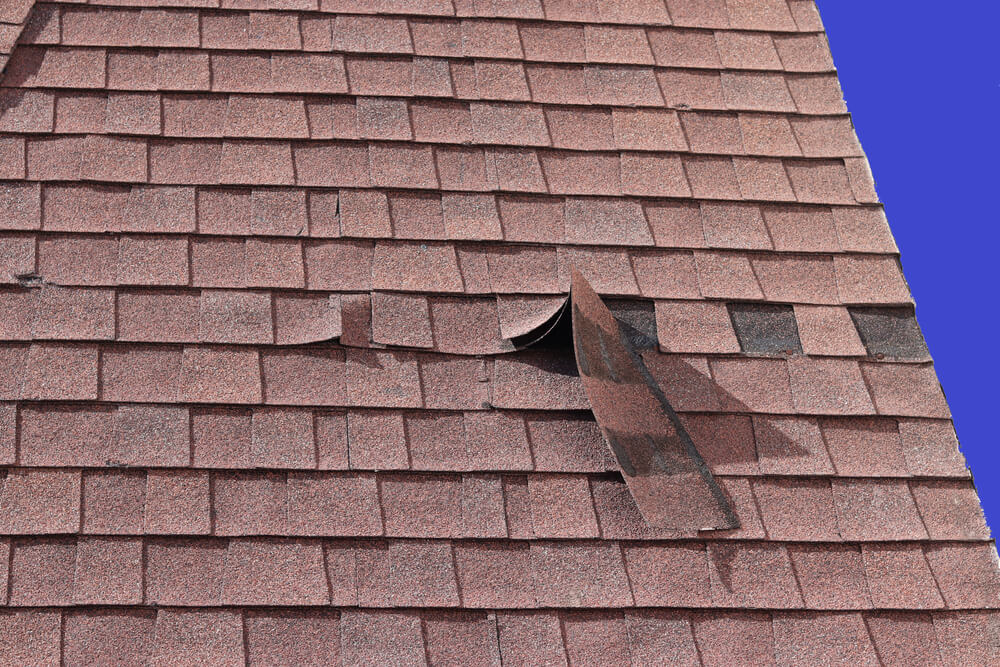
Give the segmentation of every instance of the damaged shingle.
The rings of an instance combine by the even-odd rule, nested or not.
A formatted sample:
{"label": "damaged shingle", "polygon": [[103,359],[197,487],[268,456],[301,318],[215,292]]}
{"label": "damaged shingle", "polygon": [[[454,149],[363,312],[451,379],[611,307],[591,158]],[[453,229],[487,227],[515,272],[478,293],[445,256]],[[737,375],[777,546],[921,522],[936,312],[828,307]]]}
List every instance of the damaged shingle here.
{"label": "damaged shingle", "polygon": [[901,359],[926,359],[929,355],[928,348],[916,320],[914,310],[908,307],[889,308],[885,307],[858,307],[848,309],[864,345],[870,355]]}
{"label": "damaged shingle", "polygon": [[[619,324],[622,332],[629,344],[635,349],[653,349],[658,345],[654,305],[651,301],[635,299],[609,299],[607,303],[610,310]],[[572,350],[572,327],[567,308],[560,308],[548,321],[525,335],[510,339],[515,348],[531,347],[546,350]]]}
{"label": "damaged shingle", "polygon": [[793,308],[785,305],[752,303],[729,303],[729,313],[742,350],[749,353],[775,354],[788,353],[801,353],[802,349]]}
{"label": "damaged shingle", "polygon": [[605,304],[575,267],[572,271],[571,309],[574,350],[580,378],[594,415],[640,513],[650,526],[694,532],[701,530],[727,530],[739,527],[740,522],[731,504],[661,389],[628,341],[629,334],[619,335],[625,326]]}
{"label": "damaged shingle", "polygon": [[540,326],[525,334],[511,339],[510,341],[516,349],[530,347],[541,350],[560,350],[566,352],[572,351],[572,330],[571,319],[568,313],[568,307],[562,307]]}

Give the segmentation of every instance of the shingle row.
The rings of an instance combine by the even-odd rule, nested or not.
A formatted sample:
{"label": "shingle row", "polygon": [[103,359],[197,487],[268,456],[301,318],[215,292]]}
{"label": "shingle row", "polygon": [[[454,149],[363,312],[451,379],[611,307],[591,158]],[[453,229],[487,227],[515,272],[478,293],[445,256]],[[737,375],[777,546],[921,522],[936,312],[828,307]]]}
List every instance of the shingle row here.
{"label": "shingle row", "polygon": [[109,400],[173,403],[178,401],[250,404],[266,403],[321,406],[357,406],[468,409],[481,409],[488,404],[487,360],[433,355],[420,357],[410,352],[330,348],[261,350],[218,346],[127,346],[103,349],[90,344],[52,344],[12,345],[0,349],[0,375],[3,397],[27,400]]}
{"label": "shingle row", "polygon": [[[565,301],[563,296],[456,297],[384,292],[364,293],[286,292],[177,288],[160,290],[32,285],[36,274],[18,273],[22,286],[0,289],[0,303],[11,315],[0,324],[0,340],[15,341],[100,340],[153,343],[292,344],[337,340],[349,347],[408,347],[457,354],[496,354],[515,350],[511,337],[543,331]],[[841,306],[773,305],[742,302],[702,301],[694,291],[686,301],[619,300],[611,303],[643,312],[637,330],[667,353],[740,353],[768,356],[804,353],[820,356],[864,356],[923,362],[930,359],[911,310],[862,308],[850,310]]]}
{"label": "shingle row", "polygon": [[[809,160],[623,152],[576,152],[522,149],[447,148],[416,144],[266,141],[262,140],[151,140],[103,135],[64,135],[27,140],[27,179],[43,181],[93,181],[113,183],[172,185],[256,185],[337,188],[405,188],[417,190],[496,191],[532,194],[682,198],[844,205],[876,203],[864,158]],[[21,178],[23,161],[14,160],[8,177]]]}
{"label": "shingle row", "polygon": [[[611,476],[532,473],[527,475],[420,473],[244,472],[192,470],[130,470],[11,468],[0,485],[3,533],[13,535],[73,534],[215,536],[359,537],[537,539],[615,539],[628,540],[692,538],[695,534],[652,528],[645,524],[621,480]],[[733,502],[742,527],[720,534],[726,539],[818,542],[988,540],[989,534],[973,488],[968,481],[912,481],[852,478],[751,478],[716,477]],[[416,451],[418,468],[445,446],[437,445],[436,451]],[[24,466],[41,462],[36,451],[24,450]],[[213,455],[222,463],[217,451],[198,452],[197,466]]]}
{"label": "shingle row", "polygon": [[[259,11],[271,10],[284,11],[291,9],[353,15],[398,15],[440,17],[474,17],[524,19],[545,19],[549,21],[618,24],[667,25],[748,30],[795,31],[809,32],[822,31],[822,26],[813,0],[709,0],[692,4],[683,0],[642,0],[624,5],[607,0],[578,3],[561,0],[514,0],[499,4],[469,0],[450,2],[439,0],[424,0],[416,3],[405,0],[368,0],[361,2],[346,0],[259,0],[253,3],[253,9]],[[141,7],[162,7],[173,10],[179,7],[237,9],[245,9],[239,3],[226,0],[144,0]],[[4,8],[0,21],[11,23],[23,23],[34,3],[30,0],[17,0]],[[46,13],[54,9],[53,5],[39,3]]]}
{"label": "shingle row", "polygon": [[[929,364],[877,362],[860,362],[853,359],[795,356],[788,358],[718,358],[665,354],[647,350],[642,354],[651,373],[674,408],[681,410],[827,415],[884,415],[922,417],[948,417],[948,408],[933,369]],[[590,409],[577,377],[566,376],[560,362],[547,357],[526,353],[496,359],[492,387],[492,404],[497,407],[519,409]]]}
{"label": "shingle row", "polygon": [[[719,301],[659,301],[655,302],[658,340],[662,351],[715,354],[741,351],[756,355],[790,355],[801,353],[823,356],[868,356],[877,359],[888,358],[923,362],[931,360],[911,309],[883,308],[846,308],[841,306],[764,304],[749,302],[727,304]],[[774,301],[781,300],[773,290],[771,296]]]}
{"label": "shingle row", "polygon": [[994,564],[997,552],[987,543],[949,543],[916,545],[788,546],[772,543],[620,544],[614,541],[548,542],[413,540],[338,541],[265,539],[80,537],[76,538],[15,539],[1,544],[10,565],[7,604],[12,607],[53,607],[86,604],[188,606],[248,605],[275,606],[448,607],[526,609],[543,607],[715,607],[771,609],[997,609],[1000,604],[1000,584]]}
{"label": "shingle row", "polygon": [[[91,467],[182,467],[240,469],[342,470],[519,471],[597,473],[618,471],[595,423],[579,414],[473,410],[467,411],[332,410],[288,407],[212,408],[131,404],[0,404],[0,465]],[[756,415],[681,413],[681,419],[715,474],[871,477],[969,477],[948,420]]]}
{"label": "shingle row", "polygon": [[575,25],[562,23],[469,18],[459,19],[410,19],[399,17],[340,14],[334,18],[296,12],[177,10],[72,6],[59,8],[46,6],[41,10],[45,15],[45,29],[28,38],[27,43],[77,46],[198,48],[232,50],[277,50],[415,55],[420,56],[514,59],[544,62],[567,62],[803,71],[833,71],[833,66],[823,34],[777,34],[723,30],[698,30],[664,27],[630,27],[607,25]]}
{"label": "shingle row", "polygon": [[[575,32],[568,38],[582,51],[586,43],[596,55],[617,44],[633,44],[633,31],[642,30],[646,27],[672,24],[697,28],[792,32],[821,32],[822,28],[812,0],[712,1],[691,5],[680,0],[645,0],[623,4],[602,0],[599,3],[542,2],[538,0],[520,0],[498,6],[472,0],[456,3],[433,0],[425,3],[401,2],[399,0],[377,2],[298,1],[294,2],[254,2],[250,11],[207,12],[206,8],[247,9],[239,4],[216,0],[148,0],[130,13],[119,8],[97,8],[89,12],[74,6],[61,9],[58,5],[40,4],[31,43],[55,43],[64,32],[65,38],[93,43],[103,32],[106,40],[121,23],[140,34],[137,45],[166,43],[170,38],[162,33],[164,23],[177,31],[169,45],[227,44],[224,48],[257,49],[262,42],[287,48],[329,48],[334,45],[351,50],[419,53],[445,42],[451,48],[489,48],[489,42],[509,36],[513,26],[522,26],[522,40],[530,42],[541,27],[564,28]],[[4,21],[22,22],[31,3],[22,0],[4,14]],[[288,13],[288,9],[339,14],[336,18]],[[659,27],[648,27],[648,31],[671,34],[671,30]],[[409,22],[414,35],[410,39],[407,20],[399,15],[415,16]],[[259,33],[272,30],[278,35],[269,39]],[[564,26],[561,23],[606,24],[606,25]],[[616,27],[622,24],[641,24],[644,28]],[[521,48],[508,39],[506,49]],[[790,35],[775,35],[776,39],[792,39]],[[199,32],[198,12],[204,14]],[[538,55],[552,60],[552,54]],[[534,23],[545,18],[548,24]],[[60,14],[64,14],[60,32]]]}
{"label": "shingle row", "polygon": [[323,293],[283,294],[238,290],[135,291],[94,288],[75,288],[47,285],[39,289],[21,288],[0,291],[0,307],[9,308],[11,315],[0,327],[0,340],[112,340],[142,342],[192,342],[246,344],[290,344],[334,340],[342,334],[340,295]]}
{"label": "shingle row", "polygon": [[12,314],[0,326],[0,340],[117,340],[122,342],[264,344],[288,345],[339,340],[342,344],[354,347],[402,347],[432,349],[440,352],[462,354],[490,354],[514,350],[511,338],[538,330],[565,302],[565,296],[514,296],[470,298],[440,297],[396,293],[352,294],[173,289],[159,290],[108,289],[34,284],[36,274],[19,274],[24,287],[0,289],[0,304]]}
{"label": "shingle row", "polygon": [[117,660],[160,666],[200,662],[224,665],[256,664],[347,665],[378,663],[388,660],[415,665],[446,664],[491,665],[503,660],[509,664],[596,664],[627,667],[636,664],[652,664],[666,656],[675,665],[726,666],[739,659],[747,664],[833,663],[848,660],[855,664],[992,664],[1000,658],[993,636],[1000,630],[1000,614],[989,612],[881,613],[837,612],[744,612],[598,611],[477,612],[352,610],[321,612],[216,609],[204,610],[163,608],[159,610],[19,610],[0,614],[0,637],[32,637],[32,642],[10,644],[7,654],[16,665],[101,664]]}
{"label": "shingle row", "polygon": [[55,232],[94,233],[121,232],[166,234],[198,233],[207,235],[441,240],[448,239],[562,244],[655,246],[669,248],[774,250],[793,252],[858,252],[892,254],[896,251],[881,209],[867,206],[806,206],[728,202],[643,201],[630,198],[561,197],[473,192],[428,193],[377,189],[314,190],[290,188],[241,188],[23,183],[0,180],[0,201],[7,207],[0,228],[6,231],[42,230]]}
{"label": "shingle row", "polygon": [[[2,463],[49,466],[241,468],[355,470],[532,471],[602,472],[615,469],[595,422],[580,415],[561,413],[536,414],[473,410],[469,412],[376,410],[318,410],[291,408],[206,408],[134,404],[118,405],[24,405],[16,412],[14,404],[2,403]],[[945,476],[963,475],[964,467],[939,466]],[[908,435],[911,450],[921,446]]]}
{"label": "shingle row", "polygon": [[22,46],[13,54],[6,71],[7,84],[27,88],[195,91],[266,93],[342,94],[396,97],[420,97],[569,104],[688,108],[725,111],[761,111],[812,114],[843,114],[846,108],[834,73],[790,73],[749,70],[686,69],[623,65],[592,65],[525,63],[515,60],[453,59],[412,56],[268,53],[219,52],[167,49],[119,50],[94,47]]}
{"label": "shingle row", "polygon": [[[524,297],[532,301],[567,294],[571,266],[582,272],[600,293],[610,296],[695,300],[771,301],[789,304],[836,306],[843,304],[906,306],[912,302],[895,256],[849,254],[821,255],[665,250],[647,251],[610,248],[356,240],[300,240],[272,238],[225,238],[150,236],[64,235],[44,235],[37,244],[33,235],[0,236],[0,284],[23,288],[43,288],[40,296],[17,290],[5,291],[6,299],[26,305],[52,298],[83,299],[88,294],[107,294],[111,304],[114,290],[89,290],[79,288],[117,287],[122,295],[139,296],[154,304],[160,291],[134,288],[146,285],[174,288],[197,287],[221,300],[267,299],[267,287],[287,296],[295,296],[286,290],[307,289],[326,299],[329,292],[402,292],[435,295],[498,295],[502,302]],[[689,305],[665,302],[660,311],[690,307],[685,319],[702,325],[711,322],[711,304]],[[841,329],[842,312],[811,311],[827,327]],[[664,329],[663,338],[676,345],[683,329],[670,336]],[[483,300],[463,299],[471,311]],[[20,315],[30,329],[32,310]],[[258,289],[241,295],[226,290]],[[702,351],[677,346],[677,351]],[[186,291],[189,300],[197,291]],[[10,330],[20,329],[13,321]]]}
{"label": "shingle row", "polygon": [[[249,404],[466,409],[500,408],[540,410],[589,410],[589,405],[571,359],[520,352],[491,360],[426,353],[348,348],[290,349],[214,346],[127,346],[63,343],[37,343],[6,346],[0,352],[0,400],[83,400]],[[943,418],[951,416],[931,365],[798,356],[789,358],[711,358],[644,352],[651,373],[676,409],[687,411],[828,415],[874,415]]]}
{"label": "shingle row", "polygon": [[[62,134],[99,134],[149,135],[177,138],[366,139],[428,143],[550,147],[574,150],[686,151],[707,154],[823,158],[856,157],[861,154],[849,116],[787,116],[782,114],[682,112],[653,109],[543,106],[525,103],[440,101],[369,97],[316,98],[307,96],[232,94],[171,94],[112,92],[61,92],[41,99],[54,105],[55,121],[40,119],[38,125],[5,121],[8,129],[26,131],[52,131]],[[14,136],[4,140],[5,152],[12,156],[24,151]],[[13,170],[13,156],[4,170]]]}

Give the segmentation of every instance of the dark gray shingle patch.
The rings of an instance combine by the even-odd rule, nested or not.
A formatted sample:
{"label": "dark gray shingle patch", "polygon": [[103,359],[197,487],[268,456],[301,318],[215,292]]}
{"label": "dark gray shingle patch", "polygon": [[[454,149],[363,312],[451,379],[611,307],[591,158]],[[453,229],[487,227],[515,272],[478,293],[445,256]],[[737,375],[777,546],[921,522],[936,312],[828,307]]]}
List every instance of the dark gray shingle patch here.
{"label": "dark gray shingle patch", "polygon": [[658,344],[654,306],[653,302],[649,301],[626,299],[606,299],[608,308],[619,322],[629,344],[635,349],[655,348]]}
{"label": "dark gray shingle patch", "polygon": [[928,349],[912,308],[904,307],[851,307],[849,311],[863,343],[871,356],[880,356],[899,359],[925,359],[929,357]]}
{"label": "dark gray shingle patch", "polygon": [[753,303],[735,303],[728,306],[731,319],[742,350],[749,353],[778,354],[788,352],[802,352],[793,307],[785,305]]}

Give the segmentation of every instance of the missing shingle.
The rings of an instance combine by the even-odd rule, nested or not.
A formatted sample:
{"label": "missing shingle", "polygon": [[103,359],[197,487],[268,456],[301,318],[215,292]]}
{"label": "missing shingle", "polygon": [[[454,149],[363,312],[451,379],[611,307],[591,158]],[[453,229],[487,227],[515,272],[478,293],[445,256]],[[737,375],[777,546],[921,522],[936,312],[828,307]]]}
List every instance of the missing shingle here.
{"label": "missing shingle", "polygon": [[870,356],[903,359],[926,359],[929,355],[928,348],[916,320],[914,310],[909,307],[851,307],[849,311],[856,328]]}
{"label": "missing shingle", "polygon": [[765,354],[800,353],[802,349],[793,308],[785,305],[753,303],[735,303],[728,306],[732,323],[743,352]]}
{"label": "missing shingle", "polygon": [[[656,326],[654,304],[650,301],[631,299],[609,299],[606,304],[619,323],[622,332],[629,344],[636,349],[648,349],[657,347]],[[511,340],[516,348],[529,347],[536,349],[573,351],[573,338],[571,318],[568,313],[568,308],[563,307],[550,320],[536,330],[525,336],[515,338]]]}
{"label": "missing shingle", "polygon": [[644,349],[655,348],[658,344],[654,305],[651,301],[628,299],[607,299],[606,303],[608,308],[619,322],[622,332],[629,344],[635,349]]}

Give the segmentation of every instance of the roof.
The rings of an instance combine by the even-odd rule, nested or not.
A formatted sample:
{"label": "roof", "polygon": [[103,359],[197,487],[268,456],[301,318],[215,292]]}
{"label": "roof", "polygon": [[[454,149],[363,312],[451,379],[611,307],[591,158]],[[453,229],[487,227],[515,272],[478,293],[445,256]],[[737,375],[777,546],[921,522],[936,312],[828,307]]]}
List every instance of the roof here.
{"label": "roof", "polygon": [[[304,664],[763,664],[1000,663],[1000,569],[921,331],[893,240],[844,104],[816,7],[810,0],[226,0],[110,0],[103,5],[6,0],[0,10],[0,142],[0,664]],[[570,346],[545,337],[568,294],[574,267],[606,301],[739,520],[738,529],[693,531],[647,525],[597,424]]]}

